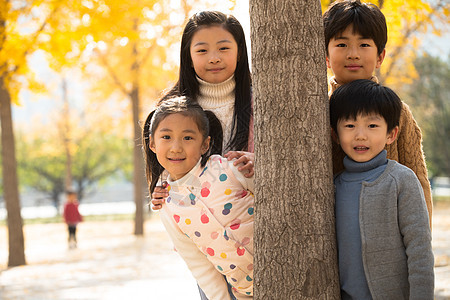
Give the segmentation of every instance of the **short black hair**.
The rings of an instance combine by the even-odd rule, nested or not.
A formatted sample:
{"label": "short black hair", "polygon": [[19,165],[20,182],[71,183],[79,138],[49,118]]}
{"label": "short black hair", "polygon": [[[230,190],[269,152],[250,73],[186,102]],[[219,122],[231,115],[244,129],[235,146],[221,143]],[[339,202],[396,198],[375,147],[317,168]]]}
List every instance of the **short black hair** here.
{"label": "short black hair", "polygon": [[375,43],[377,47],[378,55],[380,55],[383,51],[387,42],[387,28],[385,16],[376,5],[369,3],[363,3],[359,0],[346,0],[342,1],[336,1],[327,9],[323,15],[324,28],[326,52],[328,56],[328,47],[330,40],[336,37],[343,32],[349,25],[353,25],[353,29],[354,33],[358,33],[363,37],[372,39]]}
{"label": "short black hair", "polygon": [[337,134],[337,124],[339,120],[356,119],[359,114],[366,115],[374,113],[383,117],[387,124],[388,132],[392,131],[395,127],[399,125],[399,121],[402,108],[402,102],[396,93],[391,89],[370,80],[362,79],[353,81],[340,87],[334,91],[330,98],[330,122],[333,129]]}

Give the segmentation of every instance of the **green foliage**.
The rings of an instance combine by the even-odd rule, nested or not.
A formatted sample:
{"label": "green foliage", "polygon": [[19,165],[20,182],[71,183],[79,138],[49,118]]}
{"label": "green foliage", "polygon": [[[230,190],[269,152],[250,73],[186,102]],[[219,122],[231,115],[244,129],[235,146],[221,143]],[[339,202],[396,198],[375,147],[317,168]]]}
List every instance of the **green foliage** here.
{"label": "green foliage", "polygon": [[[131,148],[127,139],[110,134],[103,133],[93,130],[88,130],[72,142],[72,173],[74,184],[79,196],[80,202],[91,187],[108,179],[118,174],[127,172],[131,163]],[[52,199],[55,205],[59,205],[59,198],[65,189],[66,163],[67,157],[58,139],[53,136],[42,136],[32,138],[19,138],[18,148],[19,176],[23,185],[44,193]]]}
{"label": "green foliage", "polygon": [[118,137],[114,135],[94,131],[86,133],[86,135],[78,141],[73,158],[72,166],[73,178],[80,200],[84,197],[88,188],[96,183],[101,183],[115,175],[121,174],[126,178],[131,178],[130,174],[132,162],[131,160],[132,146],[127,139]]}
{"label": "green foliage", "polygon": [[38,191],[47,194],[52,200],[57,207],[59,204],[59,195],[64,192],[65,158],[57,151],[47,151],[49,150],[48,146],[51,142],[42,137],[39,137],[27,143],[19,135],[17,146],[17,152],[19,175],[22,186],[29,186]]}
{"label": "green foliage", "polygon": [[450,55],[448,60],[444,61],[438,57],[434,57],[427,55],[416,58],[414,64],[420,77],[409,86],[408,96],[415,117],[418,121],[423,133],[423,140],[424,150],[428,167],[432,176],[450,176],[450,87],[448,83],[450,82]]}

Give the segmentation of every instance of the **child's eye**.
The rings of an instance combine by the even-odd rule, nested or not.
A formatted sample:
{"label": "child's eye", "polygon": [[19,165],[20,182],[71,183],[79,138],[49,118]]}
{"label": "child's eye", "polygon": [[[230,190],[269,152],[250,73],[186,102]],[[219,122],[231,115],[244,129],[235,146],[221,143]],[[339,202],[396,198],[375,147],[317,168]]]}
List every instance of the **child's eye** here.
{"label": "child's eye", "polygon": [[165,135],[160,138],[164,139],[170,139],[170,136],[169,135]]}
{"label": "child's eye", "polygon": [[370,123],[369,128],[375,128],[379,126],[376,124],[371,124]]}
{"label": "child's eye", "polygon": [[185,140],[192,140],[193,138],[189,136],[184,137]]}
{"label": "child's eye", "polygon": [[206,53],[206,50],[204,49],[200,49],[195,52],[199,53]]}
{"label": "child's eye", "polygon": [[347,124],[345,125],[344,126],[344,127],[348,128],[352,128],[356,127],[352,124]]}
{"label": "child's eye", "polygon": [[221,47],[220,50],[222,51],[230,49],[229,47]]}
{"label": "child's eye", "polygon": [[362,45],[361,43],[361,47],[371,47],[371,45],[367,43],[363,43]]}
{"label": "child's eye", "polygon": [[346,44],[344,43],[340,43],[335,46],[337,47],[346,47]]}

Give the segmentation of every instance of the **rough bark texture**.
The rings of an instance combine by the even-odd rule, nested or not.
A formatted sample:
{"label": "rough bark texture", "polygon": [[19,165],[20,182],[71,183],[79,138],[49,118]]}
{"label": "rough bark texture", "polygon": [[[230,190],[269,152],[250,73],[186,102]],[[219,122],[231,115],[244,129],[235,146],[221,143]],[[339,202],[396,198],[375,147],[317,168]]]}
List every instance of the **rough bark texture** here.
{"label": "rough bark texture", "polygon": [[[142,149],[143,142],[142,141],[142,129],[140,125],[140,91],[138,82],[140,65],[137,59],[138,55],[136,43],[134,41],[133,46],[133,54],[134,62],[131,67],[131,73],[133,77],[133,86],[130,94],[130,98],[132,103],[132,109],[134,136],[133,163],[134,161],[133,174],[134,194],[134,198],[136,206],[135,219],[135,235],[144,235],[144,200],[146,188],[145,168]],[[137,20],[134,22],[135,30],[137,33]]]}
{"label": "rough bark texture", "polygon": [[7,212],[8,235],[9,245],[9,253],[8,266],[17,266],[26,264],[24,249],[24,243],[23,226],[18,188],[17,169],[17,165],[15,153],[15,143],[14,139],[10,96],[5,86],[3,77],[0,77],[0,107],[2,160],[3,168],[3,184],[4,196]]}
{"label": "rough bark texture", "polygon": [[255,118],[256,189],[255,252],[255,299],[339,299],[339,288],[335,234],[334,211],[334,198],[332,180],[331,149],[324,42],[320,1],[307,0],[301,1],[275,0],[266,1],[250,0],[253,83]]}
{"label": "rough bark texture", "polygon": [[142,141],[141,136],[142,130],[139,123],[139,94],[137,89],[134,89],[131,95],[133,113],[134,135],[134,141],[135,141],[133,153],[134,161],[133,181],[134,185],[134,198],[136,206],[135,219],[135,235],[144,235],[144,216],[143,211],[144,201],[144,197],[145,173],[143,156],[142,151]]}

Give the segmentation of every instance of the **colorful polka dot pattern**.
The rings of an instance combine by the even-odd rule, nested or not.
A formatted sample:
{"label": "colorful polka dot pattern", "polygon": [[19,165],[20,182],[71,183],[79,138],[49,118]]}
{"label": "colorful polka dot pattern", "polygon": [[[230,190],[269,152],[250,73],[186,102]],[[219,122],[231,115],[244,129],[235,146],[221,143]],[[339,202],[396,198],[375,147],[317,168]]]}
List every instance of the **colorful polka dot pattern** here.
{"label": "colorful polka dot pattern", "polygon": [[[186,235],[190,237],[204,255],[215,265],[217,270],[226,276],[228,281],[238,292],[251,295],[253,291],[253,231],[254,199],[253,194],[243,188],[242,183],[238,182],[230,169],[230,163],[218,156],[212,156],[205,167],[198,170],[199,185],[182,189],[178,186],[172,189],[170,196],[166,199],[167,207],[172,213],[174,221]],[[175,194],[175,190],[181,191]]]}

